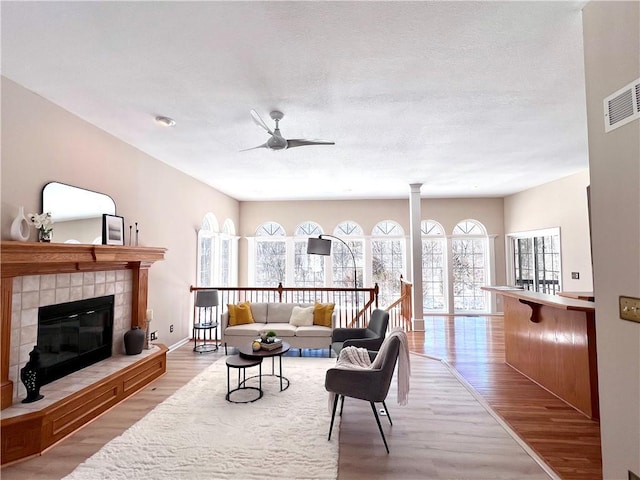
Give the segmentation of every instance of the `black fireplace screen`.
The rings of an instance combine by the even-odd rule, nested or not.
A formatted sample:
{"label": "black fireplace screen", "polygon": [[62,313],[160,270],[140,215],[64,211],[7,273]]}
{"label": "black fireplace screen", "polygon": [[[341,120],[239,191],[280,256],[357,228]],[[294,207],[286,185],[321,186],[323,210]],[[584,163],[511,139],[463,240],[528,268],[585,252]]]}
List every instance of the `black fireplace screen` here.
{"label": "black fireplace screen", "polygon": [[39,311],[37,344],[41,354],[41,386],[46,384],[111,356],[112,352],[113,320],[114,316],[114,295],[100,297],[48,306],[40,307]]}

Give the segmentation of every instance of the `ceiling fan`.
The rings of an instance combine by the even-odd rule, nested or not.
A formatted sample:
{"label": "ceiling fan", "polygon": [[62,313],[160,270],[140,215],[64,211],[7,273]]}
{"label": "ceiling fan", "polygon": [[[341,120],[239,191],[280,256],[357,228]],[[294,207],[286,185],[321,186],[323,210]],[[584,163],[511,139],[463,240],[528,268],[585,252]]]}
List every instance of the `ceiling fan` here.
{"label": "ceiling fan", "polygon": [[289,148],[304,146],[321,145],[335,145],[335,142],[321,141],[317,140],[295,139],[286,139],[281,135],[279,127],[279,122],[285,115],[279,111],[274,111],[270,112],[270,116],[275,122],[275,129],[271,130],[258,114],[255,110],[251,110],[251,115],[254,122],[259,126],[268,132],[272,136],[264,144],[240,151],[245,151],[260,148],[266,148],[272,150],[283,150]]}

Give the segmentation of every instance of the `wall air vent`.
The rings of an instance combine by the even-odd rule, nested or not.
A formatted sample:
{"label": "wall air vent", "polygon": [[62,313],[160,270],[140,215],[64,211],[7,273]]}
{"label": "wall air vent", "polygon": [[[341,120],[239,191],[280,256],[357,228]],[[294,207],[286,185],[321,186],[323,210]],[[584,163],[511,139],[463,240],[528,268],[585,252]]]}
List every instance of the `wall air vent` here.
{"label": "wall air vent", "polygon": [[604,99],[605,132],[609,132],[632,121],[640,118],[640,78],[639,78]]}

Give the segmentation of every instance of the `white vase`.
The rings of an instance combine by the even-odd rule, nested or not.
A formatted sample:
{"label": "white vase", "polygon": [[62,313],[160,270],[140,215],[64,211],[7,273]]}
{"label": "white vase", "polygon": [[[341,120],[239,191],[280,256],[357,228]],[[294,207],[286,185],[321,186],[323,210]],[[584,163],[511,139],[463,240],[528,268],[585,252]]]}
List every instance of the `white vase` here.
{"label": "white vase", "polygon": [[30,234],[30,224],[26,217],[24,213],[24,207],[20,205],[18,215],[13,221],[11,225],[10,235],[12,240],[20,241],[23,242],[28,241]]}

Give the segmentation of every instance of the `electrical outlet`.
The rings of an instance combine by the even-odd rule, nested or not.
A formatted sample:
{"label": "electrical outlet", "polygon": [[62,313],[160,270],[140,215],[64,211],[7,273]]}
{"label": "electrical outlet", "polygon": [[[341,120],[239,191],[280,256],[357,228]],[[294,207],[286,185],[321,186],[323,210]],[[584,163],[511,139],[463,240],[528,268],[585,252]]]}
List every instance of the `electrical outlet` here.
{"label": "electrical outlet", "polygon": [[619,296],[619,306],[620,318],[631,321],[640,322],[640,298],[623,296]]}
{"label": "electrical outlet", "polygon": [[154,332],[151,332],[150,336],[150,340],[152,341],[157,340],[157,331],[152,331]]}
{"label": "electrical outlet", "polygon": [[173,333],[174,329],[174,325],[172,323],[170,326],[170,333]]}
{"label": "electrical outlet", "polygon": [[571,272],[571,278],[576,280],[580,278],[580,276],[579,272]]}

